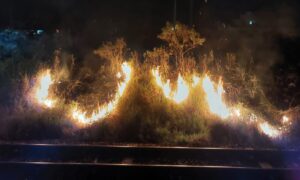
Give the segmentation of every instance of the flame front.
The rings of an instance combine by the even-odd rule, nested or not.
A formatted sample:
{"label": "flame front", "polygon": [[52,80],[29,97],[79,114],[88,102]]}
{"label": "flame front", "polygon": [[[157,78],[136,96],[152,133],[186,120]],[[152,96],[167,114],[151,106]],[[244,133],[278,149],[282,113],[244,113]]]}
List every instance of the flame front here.
{"label": "flame front", "polygon": [[[234,118],[232,122],[243,121],[246,123],[254,123],[256,128],[262,133],[271,138],[278,138],[288,131],[292,123],[287,115],[283,115],[281,118],[282,127],[273,126],[262,118],[258,118],[254,113],[248,114],[250,118],[247,118],[247,109],[239,107],[228,107],[223,100],[224,90],[221,80],[216,86],[207,74],[202,80],[202,86],[196,86],[200,83],[200,78],[194,75],[192,77],[192,81],[189,85],[179,73],[175,90],[171,89],[170,81],[168,78],[164,83],[159,73],[159,69],[157,68],[152,70],[152,73],[155,79],[156,83],[162,90],[165,97],[172,100],[176,103],[180,103],[187,99],[191,88],[202,88],[205,94],[205,98],[207,102],[210,112],[218,116],[222,119]],[[114,97],[111,101],[99,107],[89,114],[85,110],[75,107],[71,109],[71,117],[82,125],[91,124],[99,120],[104,118],[111,113],[115,109],[126,89],[132,75],[132,67],[125,61],[121,66],[121,71],[116,74],[117,78],[120,79],[123,75],[124,80],[118,84],[118,88]],[[33,89],[30,94],[30,97],[33,97],[34,101],[40,105],[49,108],[53,108],[57,100],[53,96],[49,91],[54,82],[50,69],[43,70],[37,76],[36,82]]]}
{"label": "flame front", "polygon": [[272,138],[275,138],[281,135],[281,131],[280,131],[266,122],[261,122],[263,123],[259,123],[259,128],[263,133]]}
{"label": "flame front", "polygon": [[37,85],[34,95],[34,97],[38,103],[49,108],[53,107],[54,105],[54,100],[49,97],[49,90],[50,86],[54,83],[52,79],[51,74],[49,69],[47,69],[47,70],[43,72],[38,76]]}
{"label": "flame front", "polygon": [[200,81],[200,78],[195,75],[193,75],[192,79],[193,83],[192,81],[192,87],[196,87]]}
{"label": "flame front", "polygon": [[[188,97],[189,93],[189,87],[187,82],[182,78],[181,74],[179,74],[177,81],[177,89],[174,91],[172,91],[169,78],[165,83],[162,80],[161,76],[160,76],[158,68],[155,69],[151,71],[155,79],[157,85],[162,89],[164,96],[170,99],[179,104],[180,103],[184,101]],[[196,78],[192,80],[195,81],[197,81],[197,78]],[[197,82],[193,82],[193,84],[196,84]]]}
{"label": "flame front", "polygon": [[227,118],[230,114],[230,112],[223,100],[222,96],[224,92],[223,88],[222,83],[220,80],[217,87],[217,89],[215,89],[213,83],[210,78],[206,75],[204,79],[203,78],[202,86],[204,91],[206,95],[206,99],[210,110],[211,112],[217,115],[223,119]]}
{"label": "flame front", "polygon": [[188,97],[189,93],[189,88],[187,84],[184,80],[180,74],[179,74],[177,82],[177,90],[174,92],[173,97],[172,99],[177,103],[179,103],[183,101]]}
{"label": "flame front", "polygon": [[[125,76],[124,81],[119,84],[118,83],[118,88],[115,96],[113,100],[106,104],[100,107],[96,110],[93,112],[91,116],[87,116],[87,113],[84,111],[76,107],[72,110],[72,118],[82,124],[91,124],[105,117],[114,110],[117,105],[127,86],[131,78],[132,70],[130,66],[127,62],[124,62],[121,67],[122,68],[122,72],[124,75]],[[117,73],[117,77],[119,78],[121,77],[121,73]]]}
{"label": "flame front", "polygon": [[170,80],[168,79],[166,83],[163,82],[161,76],[160,76],[158,68],[153,70],[152,69],[152,73],[155,78],[157,85],[161,88],[162,88],[163,93],[167,98],[171,99],[171,93]]}
{"label": "flame front", "polygon": [[289,119],[285,114],[282,118],[282,123],[285,124],[289,123]]}

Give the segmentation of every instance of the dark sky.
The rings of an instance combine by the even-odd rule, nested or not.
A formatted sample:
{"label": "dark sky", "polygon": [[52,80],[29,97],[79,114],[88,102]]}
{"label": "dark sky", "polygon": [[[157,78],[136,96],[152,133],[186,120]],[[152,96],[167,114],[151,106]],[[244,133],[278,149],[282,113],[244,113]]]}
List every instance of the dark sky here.
{"label": "dark sky", "polygon": [[[205,43],[200,50],[200,55],[213,49],[215,56],[225,57],[225,53],[232,52],[236,54],[238,59],[246,64],[254,60],[257,75],[261,77],[264,82],[272,82],[269,70],[273,68],[278,77],[286,77],[281,74],[291,74],[300,72],[300,29],[300,0],[177,0],[177,13],[176,20],[188,25],[193,25],[199,33],[207,39]],[[0,28],[11,28],[27,30],[36,29],[44,29],[48,35],[58,29],[72,36],[72,44],[71,51],[79,59],[86,59],[85,57],[105,41],[111,41],[118,37],[124,37],[129,47],[141,53],[161,45],[161,41],[156,38],[167,21],[173,21],[174,7],[174,0],[1,0],[0,13]],[[285,82],[284,87],[289,82],[280,78],[277,82]],[[280,89],[279,93],[273,96],[282,99]]]}
{"label": "dark sky", "polygon": [[[154,40],[167,21],[173,21],[174,5],[174,0],[1,0],[0,13],[0,27],[4,28],[9,27],[20,29],[32,29],[41,28],[47,31],[53,31],[56,29],[62,29],[69,32],[74,35],[85,37],[85,43],[94,47],[99,45],[98,42],[110,40],[116,37],[124,37],[135,48],[141,48],[143,49],[151,47],[158,42]],[[186,24],[193,24],[199,31],[205,35],[210,35],[211,31],[216,28],[217,23],[231,24],[245,14],[260,11],[271,11],[278,8],[284,4],[294,8],[296,11],[300,10],[299,5],[299,1],[295,0],[225,0],[177,0],[177,16],[176,20]],[[277,18],[274,13],[274,18]],[[266,28],[269,25],[265,24]]]}
{"label": "dark sky", "polygon": [[[0,26],[13,26],[23,28],[31,28],[36,26],[40,26],[49,29],[57,27],[64,27],[73,29],[83,29],[89,23],[95,21],[100,24],[111,23],[120,28],[124,24],[128,24],[131,30],[135,28],[139,29],[141,26],[154,25],[160,25],[173,18],[173,10],[174,0],[87,0],[28,0],[24,1],[20,0],[2,0],[0,10]],[[200,23],[196,21],[199,17],[207,15],[210,20],[230,21],[249,11],[257,11],[261,9],[271,9],[283,3],[289,4],[293,7],[298,9],[300,3],[295,0],[233,0],[229,1],[219,0],[177,0],[177,18],[185,23],[190,23],[190,13],[193,13],[193,23]],[[193,7],[191,11],[191,6]]]}
{"label": "dark sky", "polygon": [[[99,20],[110,20],[119,21],[123,20],[128,21],[143,19],[147,22],[150,23],[154,21],[164,21],[172,19],[173,15],[173,10],[174,0],[119,0],[64,0],[28,0],[24,1],[20,0],[2,0],[0,9],[1,21],[1,25],[17,25],[21,27],[39,25],[47,27],[72,25],[76,21],[81,24],[94,19]],[[204,9],[209,9],[209,13],[210,13],[220,19],[230,19],[235,18],[241,14],[248,11],[256,11],[263,8],[267,9],[271,9],[282,3],[289,4],[295,8],[300,9],[297,7],[300,3],[295,0],[230,0],[226,1],[222,0],[177,0],[178,18],[182,20],[187,20],[189,17],[191,4],[193,7],[194,17],[200,15],[198,12]]]}

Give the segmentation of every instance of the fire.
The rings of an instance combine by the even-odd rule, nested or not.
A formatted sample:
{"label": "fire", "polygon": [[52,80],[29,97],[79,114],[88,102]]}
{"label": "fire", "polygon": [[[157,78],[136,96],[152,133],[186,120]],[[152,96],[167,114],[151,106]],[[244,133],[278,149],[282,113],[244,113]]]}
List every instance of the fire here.
{"label": "fire", "polygon": [[[91,124],[105,117],[113,111],[117,105],[127,86],[131,78],[132,70],[130,66],[127,62],[124,62],[121,67],[122,69],[122,73],[123,73],[125,77],[123,82],[119,83],[118,87],[117,92],[113,100],[106,104],[100,107],[96,110],[93,112],[91,116],[87,116],[87,112],[82,110],[77,107],[73,108],[71,114],[72,114],[72,118],[82,124]],[[119,78],[121,77],[121,73],[117,73],[117,77]]]}
{"label": "fire", "polygon": [[192,87],[196,87],[200,81],[200,78],[194,75],[193,75],[192,79],[193,77],[192,81],[193,79],[192,86]]}
{"label": "fire", "polygon": [[237,117],[241,117],[241,114],[240,109],[236,108],[234,109],[232,114]]}
{"label": "fire", "polygon": [[[242,113],[240,108],[236,107],[228,107],[225,103],[223,99],[224,91],[223,86],[220,80],[216,87],[214,83],[206,74],[202,82],[202,87],[204,91],[206,96],[206,100],[210,111],[214,114],[218,116],[222,119],[227,119],[230,117],[235,119],[235,120],[239,120],[243,121],[247,119]],[[170,82],[169,78],[166,82],[163,82],[158,70],[158,68],[153,70],[152,69],[152,73],[155,78],[157,85],[162,89],[165,96],[169,99],[173,100],[177,103],[181,102],[187,98],[189,93],[189,87],[180,74],[179,74],[177,82],[177,91],[172,91],[170,86]],[[257,127],[261,132],[265,134],[271,138],[276,138],[282,135],[284,129],[275,127],[271,125],[267,122],[263,120],[258,120],[258,118],[255,114],[251,113],[249,116],[249,122],[255,123]],[[199,82],[200,82],[200,78],[194,75],[193,74],[192,81],[192,87],[196,87]],[[286,116],[282,116],[282,123],[286,125],[289,121],[289,118]],[[233,121],[231,122],[237,122]]]}
{"label": "fire", "polygon": [[289,119],[285,114],[282,118],[282,122],[283,124],[287,124],[289,121]]}
{"label": "fire", "polygon": [[161,88],[162,88],[164,94],[167,98],[171,99],[171,93],[170,80],[168,79],[166,83],[163,82],[161,78],[159,73],[158,68],[153,70],[152,69],[152,73],[155,78],[157,85]]}
{"label": "fire", "polygon": [[[158,68],[155,69],[151,71],[155,79],[157,84],[162,90],[165,97],[174,101],[179,104],[180,103],[184,101],[188,97],[189,93],[189,87],[187,82],[185,81],[181,75],[180,73],[177,80],[177,88],[174,92],[171,88],[169,79],[165,82],[163,82],[158,70]],[[197,81],[197,78],[194,78],[193,81]],[[196,82],[193,82],[193,84],[196,84]]]}
{"label": "fire", "polygon": [[[231,108],[227,107],[222,98],[224,91],[221,80],[218,84],[216,89],[215,87],[214,89],[214,85],[210,78],[206,75],[203,80],[202,85],[203,89],[206,93],[206,97],[210,111],[223,119],[225,119],[229,117],[235,117],[240,120],[244,120],[243,119],[241,112],[239,108]],[[267,122],[262,120],[258,121],[256,115],[252,113],[250,116],[249,120],[257,124],[257,126],[261,132],[272,138],[276,138],[282,135],[282,132],[280,128],[279,129],[273,126],[272,126]],[[283,116],[282,121],[283,122],[288,122],[289,119],[285,116]]]}
{"label": "fire", "polygon": [[230,114],[230,112],[226,105],[223,101],[222,94],[223,96],[224,91],[221,80],[219,82],[217,88],[218,89],[215,89],[213,83],[210,78],[206,75],[205,76],[204,80],[203,78],[202,86],[205,93],[206,94],[206,98],[209,108],[211,112],[217,115],[223,119],[227,118]]}
{"label": "fire", "polygon": [[35,100],[40,104],[49,108],[52,108],[54,105],[55,101],[49,97],[49,89],[50,87],[54,82],[51,76],[50,70],[48,69],[44,71],[38,76],[38,78],[36,88],[34,95]]}
{"label": "fire", "polygon": [[275,138],[281,135],[281,131],[280,131],[266,122],[261,122],[263,123],[259,123],[259,128],[263,133],[272,138]]}
{"label": "fire", "polygon": [[[219,81],[217,85],[212,81],[208,75],[205,75],[202,81],[202,86],[197,86],[201,79],[195,75],[192,76],[192,81],[189,85],[183,78],[181,74],[178,75],[177,86],[175,90],[172,89],[170,83],[170,79],[167,79],[164,83],[159,73],[159,68],[151,70],[157,84],[162,90],[165,97],[172,100],[176,103],[180,103],[187,99],[191,88],[202,87],[205,93],[205,97],[210,111],[222,119],[227,119],[230,117],[234,119],[236,123],[236,120],[250,122],[255,125],[258,130],[271,138],[277,138],[283,135],[289,128],[291,124],[289,117],[284,114],[281,118],[282,127],[272,126],[267,121],[260,119],[254,114],[250,113],[247,119],[244,108],[232,107],[228,107],[223,100],[224,91],[222,81]],[[115,96],[111,101],[102,105],[97,108],[89,115],[86,111],[76,106],[71,109],[71,117],[82,125],[91,124],[99,120],[104,118],[112,112],[114,111],[126,89],[132,75],[132,67],[125,61],[121,66],[121,72],[116,73],[116,77],[119,79],[123,78],[122,82],[119,83]],[[36,83],[32,92],[33,98],[39,105],[49,108],[53,108],[57,100],[51,95],[49,91],[54,82],[50,69],[47,69],[38,73]]]}
{"label": "fire", "polygon": [[183,101],[188,97],[189,93],[189,88],[187,84],[184,80],[180,74],[179,74],[177,82],[177,89],[174,93],[173,96],[173,100],[177,103],[179,103]]}
{"label": "fire", "polygon": [[123,82],[119,84],[117,94],[117,96],[116,96],[118,100],[123,94],[125,89],[131,78],[132,70],[130,66],[127,62],[124,62],[121,67],[122,68],[122,72],[124,73],[125,78]]}

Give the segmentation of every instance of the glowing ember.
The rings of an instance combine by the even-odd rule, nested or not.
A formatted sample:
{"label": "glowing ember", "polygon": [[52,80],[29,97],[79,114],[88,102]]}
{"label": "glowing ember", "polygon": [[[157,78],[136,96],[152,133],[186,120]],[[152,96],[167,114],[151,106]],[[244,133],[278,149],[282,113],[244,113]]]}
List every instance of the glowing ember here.
{"label": "glowing ember", "polygon": [[283,124],[287,124],[289,122],[289,118],[288,117],[284,115],[282,118],[282,122]]}
{"label": "glowing ember", "polygon": [[152,73],[155,78],[157,85],[162,89],[164,94],[167,98],[172,100],[176,102],[176,103],[180,103],[186,99],[188,97],[189,93],[189,87],[187,82],[182,78],[181,74],[179,74],[177,81],[177,89],[174,91],[171,90],[170,81],[169,79],[164,83],[161,78],[159,73],[158,68],[154,70],[152,70]]}
{"label": "glowing ember", "polygon": [[208,103],[210,111],[223,119],[227,118],[230,114],[229,110],[223,101],[222,96],[222,95],[224,92],[221,80],[218,85],[217,89],[215,89],[213,83],[207,75],[206,75],[204,79],[203,78],[202,86],[206,95],[206,99]]}
{"label": "glowing ember", "polygon": [[53,81],[51,77],[50,71],[49,69],[41,73],[38,77],[36,88],[34,95],[34,97],[38,103],[49,108],[53,107],[54,105],[54,100],[49,98],[49,89],[50,87],[53,83]]}
{"label": "glowing ember", "polygon": [[[122,73],[123,73],[125,77],[123,82],[121,82],[118,86],[117,92],[113,100],[110,102],[100,107],[96,110],[93,112],[91,116],[87,116],[85,111],[78,109],[77,107],[72,110],[72,118],[82,124],[90,124],[95,122],[105,117],[114,110],[117,105],[127,86],[130,80],[132,71],[130,65],[126,62],[125,61],[122,65]],[[122,75],[121,74],[121,73],[117,73],[117,77]]]}
{"label": "glowing ember", "polygon": [[277,129],[266,122],[262,122],[264,123],[259,123],[259,127],[262,132],[268,136],[272,138],[275,138],[281,135],[281,132]]}

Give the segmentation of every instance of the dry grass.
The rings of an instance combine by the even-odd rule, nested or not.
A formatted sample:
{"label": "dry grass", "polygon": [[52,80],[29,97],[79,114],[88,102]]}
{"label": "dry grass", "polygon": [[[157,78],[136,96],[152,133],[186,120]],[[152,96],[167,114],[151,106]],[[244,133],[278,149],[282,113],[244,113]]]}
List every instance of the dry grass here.
{"label": "dry grass", "polygon": [[[186,79],[191,81],[193,72],[202,77],[204,73],[209,73],[213,79],[223,78],[227,104],[237,105],[268,120],[273,124],[278,124],[278,119],[284,112],[274,107],[266,97],[258,77],[253,72],[250,65],[241,64],[233,54],[229,54],[221,60],[214,57],[213,52],[198,57],[197,48],[203,44],[204,39],[192,29],[180,24],[176,27],[184,41],[176,41],[172,27],[168,23],[159,37],[166,42],[166,45],[144,53],[144,63],[140,63],[141,59],[138,53],[127,49],[125,41],[121,39],[105,44],[94,52],[99,61],[91,62],[76,63],[72,55],[62,52],[56,52],[54,67],[56,74],[60,74],[60,83],[53,86],[53,92],[60,98],[60,103],[52,110],[38,108],[30,105],[23,95],[32,86],[30,81],[32,73],[26,76],[22,74],[24,85],[12,86],[14,98],[13,109],[1,108],[2,116],[1,121],[0,138],[6,140],[62,139],[67,138],[84,141],[131,142],[170,144],[203,144],[203,142],[214,145],[249,146],[271,146],[272,142],[258,132],[256,128],[241,123],[231,124],[224,122],[218,122],[218,117],[210,115],[205,99],[205,95],[201,87],[192,89],[187,100],[181,104],[177,104],[164,97],[162,91],[156,84],[150,69],[159,66],[163,77],[175,81],[180,72]],[[116,72],[120,71],[120,66],[123,61],[129,61],[134,70],[133,75],[123,96],[114,112],[104,119],[90,126],[83,128],[76,127],[66,114],[69,108],[76,103],[90,112],[98,105],[110,101],[117,88]],[[7,77],[7,81],[21,82],[14,77]],[[295,117],[300,111],[290,110]],[[294,128],[293,134],[300,134]],[[187,34],[192,40],[186,39]],[[299,119],[298,115],[295,119]]]}

